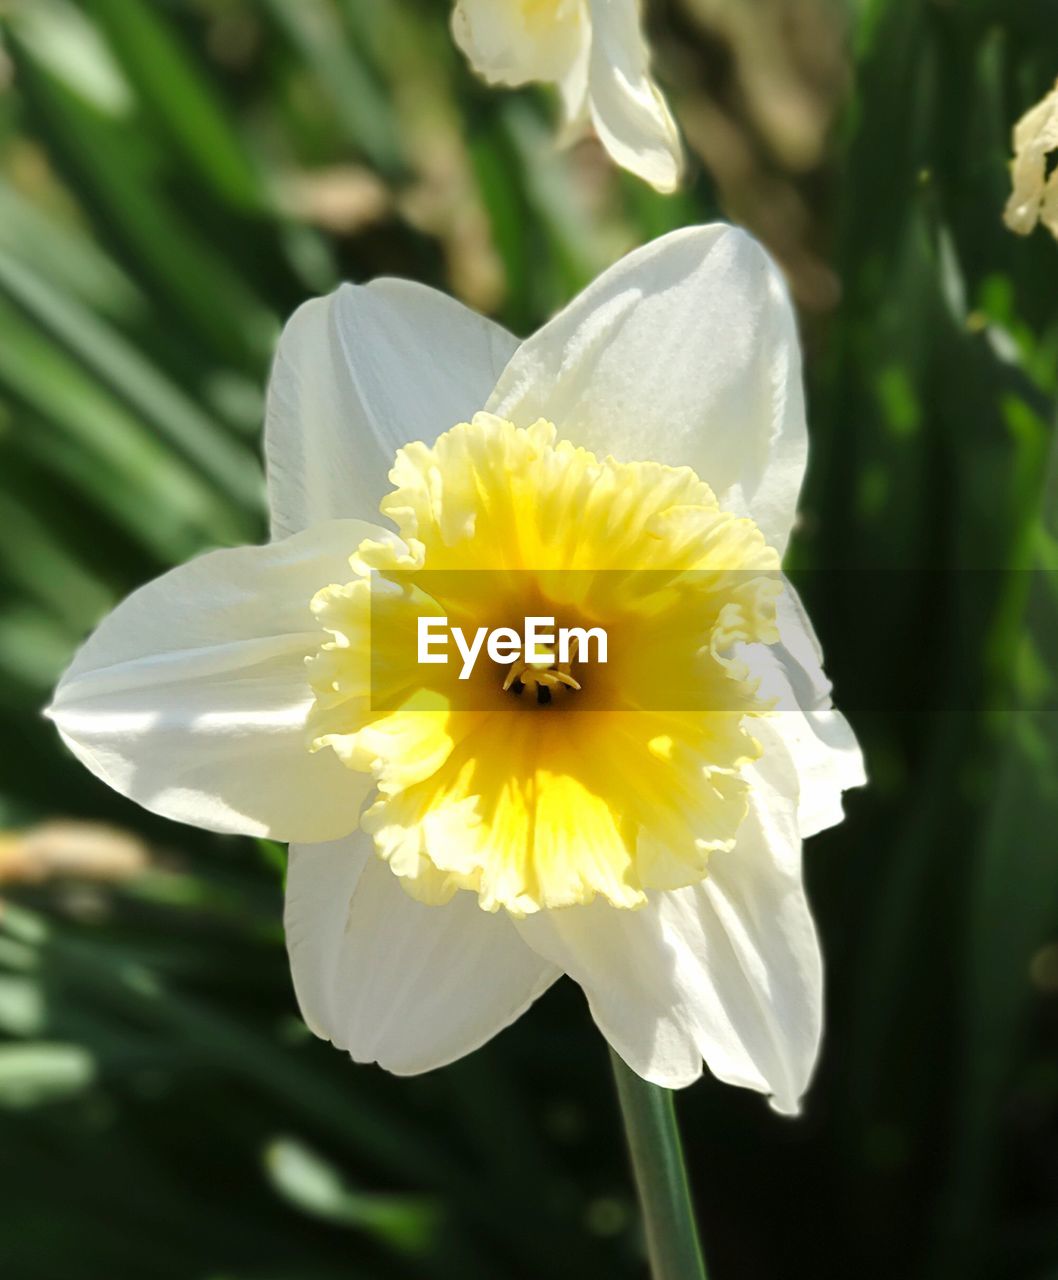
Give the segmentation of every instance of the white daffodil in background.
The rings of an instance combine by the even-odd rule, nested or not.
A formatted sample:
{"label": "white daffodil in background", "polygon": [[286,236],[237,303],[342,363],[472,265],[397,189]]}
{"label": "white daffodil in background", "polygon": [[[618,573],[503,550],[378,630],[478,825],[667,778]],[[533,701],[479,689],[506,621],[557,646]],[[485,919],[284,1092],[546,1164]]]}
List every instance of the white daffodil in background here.
{"label": "white daffodil in background", "polygon": [[1019,119],[1013,131],[1014,158],[1011,163],[1012,192],[1004,212],[1004,221],[1009,228],[1020,235],[1029,235],[1040,222],[1058,239],[1058,171],[1050,167],[1050,160],[1058,151],[1058,83],[1046,96]]}
{"label": "white daffodil in background", "polygon": [[639,0],[457,0],[452,19],[454,38],[476,71],[490,83],[514,87],[537,81],[556,84],[562,100],[566,138],[572,138],[590,123],[615,162],[665,193],[676,189],[683,164],[678,133],[667,104],[651,75],[649,50],[642,30]]}
{"label": "white daffodil in background", "polygon": [[[857,743],[831,702],[812,631],[777,570],[794,518],[807,450],[798,343],[791,306],[775,266],[745,233],[716,225],[678,231],[627,256],[525,343],[438,292],[404,281],[381,280],[305,304],[283,332],[270,388],[266,442],[274,541],[202,556],[138,590],[102,622],[63,676],[50,711],[68,745],[95,774],[148,809],[183,822],[290,842],[286,922],[295,989],[309,1027],[353,1056],[404,1074],[434,1068],[470,1052],[510,1023],[563,972],[580,983],[604,1037],[638,1075],[672,1088],[693,1082],[706,1063],[720,1079],[768,1093],[779,1110],[795,1112],[817,1056],[821,1022],[821,957],[801,878],[801,839],[842,820],[841,790],[864,781]],[[610,663],[477,665],[472,704],[458,704],[458,666],[399,667],[385,642],[424,610],[488,625],[542,612],[608,626],[615,651]],[[380,669],[393,698],[370,696]]]}

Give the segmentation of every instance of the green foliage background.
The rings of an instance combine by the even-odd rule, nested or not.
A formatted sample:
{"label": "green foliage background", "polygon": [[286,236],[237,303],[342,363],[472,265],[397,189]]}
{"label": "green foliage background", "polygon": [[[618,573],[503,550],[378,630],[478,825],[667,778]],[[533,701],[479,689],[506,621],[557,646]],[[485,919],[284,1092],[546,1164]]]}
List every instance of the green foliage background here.
{"label": "green foliage background", "polygon": [[[828,1039],[803,1120],[781,1121],[757,1097],[707,1080],[678,1098],[713,1274],[721,1280],[788,1277],[1058,1278],[1058,733],[1055,726],[1058,245],[1043,231],[1020,241],[1002,227],[1010,127],[1058,76],[1058,4],[1050,0],[676,0],[650,6],[660,68],[695,155],[686,192],[668,201],[604,165],[591,143],[563,155],[550,148],[553,102],[541,93],[494,94],[473,80],[449,41],[443,0],[3,0],[0,96],[0,704],[4,719],[0,825],[0,1274],[15,1280],[328,1280],[332,1278],[642,1276],[642,1249],[604,1053],[577,992],[565,982],[485,1050],[435,1075],[399,1082],[313,1041],[296,1017],[279,930],[283,852],[168,825],[119,800],[70,760],[38,712],[75,644],[127,590],[204,547],[259,539],[265,532],[258,436],[269,357],[283,316],[340,280],[398,273],[450,289],[524,334],[628,247],[678,225],[730,214],[756,228],[788,267],[804,313],[813,456],[795,553],[838,690],[865,742],[873,786],[849,800],[847,824],[810,842],[806,865],[828,965]],[[54,817],[108,822],[147,843],[147,869],[113,883],[90,861],[30,884],[25,832]],[[817,147],[787,131],[798,104],[779,97],[791,57],[817,114]]]}

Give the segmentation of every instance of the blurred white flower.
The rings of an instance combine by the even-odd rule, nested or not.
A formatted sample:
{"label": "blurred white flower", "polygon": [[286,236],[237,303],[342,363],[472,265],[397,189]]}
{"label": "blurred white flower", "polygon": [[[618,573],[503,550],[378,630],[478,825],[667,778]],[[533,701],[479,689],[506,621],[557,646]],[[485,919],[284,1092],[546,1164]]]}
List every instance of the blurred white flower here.
{"label": "blurred white flower", "polygon": [[511,86],[537,81],[557,84],[563,104],[565,139],[574,138],[589,122],[616,163],[666,193],[676,189],[681,175],[682,155],[677,129],[664,99],[650,73],[650,53],[642,30],[638,0],[456,0],[452,21],[455,40],[477,72],[490,83]]}
{"label": "blurred white flower", "polygon": [[[60,682],[50,712],[70,748],[97,776],[154,812],[208,828],[291,841],[285,922],[296,991],[309,1027],[353,1055],[402,1074],[430,1069],[470,1052],[522,1013],[563,971],[582,985],[601,1032],[641,1077],[675,1088],[697,1079],[705,1061],[719,1078],[771,1094],[778,1110],[795,1112],[816,1059],[821,1027],[821,959],[801,879],[801,839],[842,820],[841,791],[864,781],[859,747],[831,700],[816,640],[789,584],[779,595],[777,567],[793,522],[808,449],[793,309],[775,266],[748,235],[720,225],[676,232],[627,256],[525,343],[431,289],[393,279],[341,290],[301,307],[283,331],[270,388],[266,442],[274,542],[204,555],[136,591],[98,627]],[[460,710],[454,699],[455,667],[399,671],[402,695],[388,711],[371,701],[371,642],[389,663],[386,627],[429,601],[430,572],[461,571],[464,615],[531,614],[567,570],[602,571],[592,605],[616,642],[633,625],[638,643],[605,667],[525,674],[521,699],[502,670],[481,663],[480,705]],[[389,582],[386,609],[365,626],[367,583]],[[415,704],[416,680],[429,688],[434,710]],[[567,594],[559,603],[574,615],[587,597]]]}
{"label": "blurred white flower", "polygon": [[1049,158],[1058,153],[1058,83],[1053,90],[1020,118],[1013,131],[1014,157],[1010,165],[1013,189],[1004,212],[1004,220],[1009,229],[1021,235],[1029,235],[1040,221],[1058,239],[1058,168],[1048,175]]}

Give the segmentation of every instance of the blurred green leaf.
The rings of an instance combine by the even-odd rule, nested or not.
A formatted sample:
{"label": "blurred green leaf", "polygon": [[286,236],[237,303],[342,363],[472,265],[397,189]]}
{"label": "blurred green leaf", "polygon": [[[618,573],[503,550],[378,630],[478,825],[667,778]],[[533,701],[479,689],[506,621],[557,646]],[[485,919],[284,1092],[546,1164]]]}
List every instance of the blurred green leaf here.
{"label": "blurred green leaf", "polygon": [[160,135],[172,143],[189,169],[199,174],[222,198],[251,211],[261,203],[260,182],[244,143],[231,127],[230,118],[215,93],[213,84],[197,67],[157,8],[143,0],[98,0],[92,7],[92,16],[110,42],[130,83],[135,87],[141,101],[148,105]]}
{"label": "blurred green leaf", "polygon": [[349,1189],[338,1171],[316,1153],[292,1138],[276,1138],[265,1151],[265,1162],[270,1176],[280,1193],[303,1211],[339,1225],[359,1228],[377,1236],[392,1246],[410,1254],[421,1254],[431,1248],[438,1229],[439,1210],[436,1204],[407,1197],[369,1195]]}
{"label": "blurred green leaf", "polygon": [[50,1104],[79,1094],[91,1086],[95,1078],[95,1065],[89,1053],[79,1045],[36,1043],[26,1045],[0,1045],[0,1108],[26,1108]]}

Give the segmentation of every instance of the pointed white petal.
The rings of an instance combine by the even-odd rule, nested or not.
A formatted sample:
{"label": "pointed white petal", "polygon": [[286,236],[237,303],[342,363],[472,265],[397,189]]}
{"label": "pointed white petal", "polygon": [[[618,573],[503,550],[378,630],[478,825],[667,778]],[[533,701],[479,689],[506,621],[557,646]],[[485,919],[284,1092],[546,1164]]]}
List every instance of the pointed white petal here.
{"label": "pointed white petal", "polygon": [[640,25],[638,0],[590,0],[593,30],[589,75],[589,102],[592,120],[601,141],[617,164],[647,181],[661,192],[671,193],[679,183],[682,167],[682,154],[677,128],[666,103],[649,70],[649,50]]}
{"label": "pointed white petal", "polygon": [[821,1026],[822,969],[818,943],[801,882],[800,845],[790,791],[797,783],[780,761],[754,777],[754,801],[733,851],[712,854],[710,877],[699,886],[653,895],[646,908],[626,912],[602,903],[529,916],[518,926],[526,940],[549,960],[565,969],[585,990],[595,1021],[616,1051],[640,1076],[668,1087],[684,1087],[700,1076],[703,1058],[719,1079],[771,1094],[776,1110],[795,1113],[817,1057]]}
{"label": "pointed white petal", "polygon": [[137,590],[107,616],[79,651],[60,682],[48,712],[71,750],[97,777],[154,813],[213,830],[287,839],[327,839],[354,828],[370,780],[343,767],[333,752],[308,753],[304,719],[312,701],[304,663],[324,639],[308,607],[320,587],[350,578],[348,559],[363,538],[380,536],[381,530],[357,520],[328,523],[279,543],[213,552],[199,557]]}
{"label": "pointed white petal", "polygon": [[282,537],[322,520],[350,517],[376,518],[381,497],[389,490],[388,475],[397,448],[415,439],[432,443],[438,434],[480,410],[517,343],[505,330],[434,289],[399,279],[379,279],[366,286],[343,285],[331,295],[305,303],[290,319],[280,339],[269,388],[265,441],[273,537]]}
{"label": "pointed white petal", "polygon": [[778,270],[755,240],[723,224],[677,231],[637,250],[606,272],[571,304],[516,351],[488,402],[488,410],[523,427],[542,417],[555,422],[562,437],[622,460],[650,459],[692,467],[730,508],[753,516],[777,551],[786,547],[808,454],[798,339],[793,312]]}
{"label": "pointed white petal", "polygon": [[562,123],[556,141],[560,147],[572,145],[582,137],[590,122],[590,112],[588,94],[591,50],[590,25],[586,18],[584,28],[584,38],[562,73],[556,79],[562,107]]}
{"label": "pointed white petal", "polygon": [[410,899],[391,870],[375,855],[371,839],[360,831],[347,839],[321,844],[291,846],[288,870],[285,923],[295,989],[303,1017],[315,1034],[348,1051],[357,1062],[376,1062],[396,1074],[413,1074],[441,1066],[473,1051],[516,1019],[558,976],[558,970],[524,944],[505,913],[482,912],[473,893],[459,892],[444,906],[428,906]]}
{"label": "pointed white petal", "polygon": [[843,791],[866,784],[866,773],[862,753],[850,724],[832,705],[830,683],[823,670],[820,643],[795,588],[787,581],[777,604],[781,642],[773,646],[753,646],[754,653],[746,655],[750,667],[760,679],[760,695],[777,700],[775,713],[753,723],[752,732],[762,744],[766,755],[788,753],[799,780],[798,824],[804,839],[841,822],[844,817],[842,797]]}

